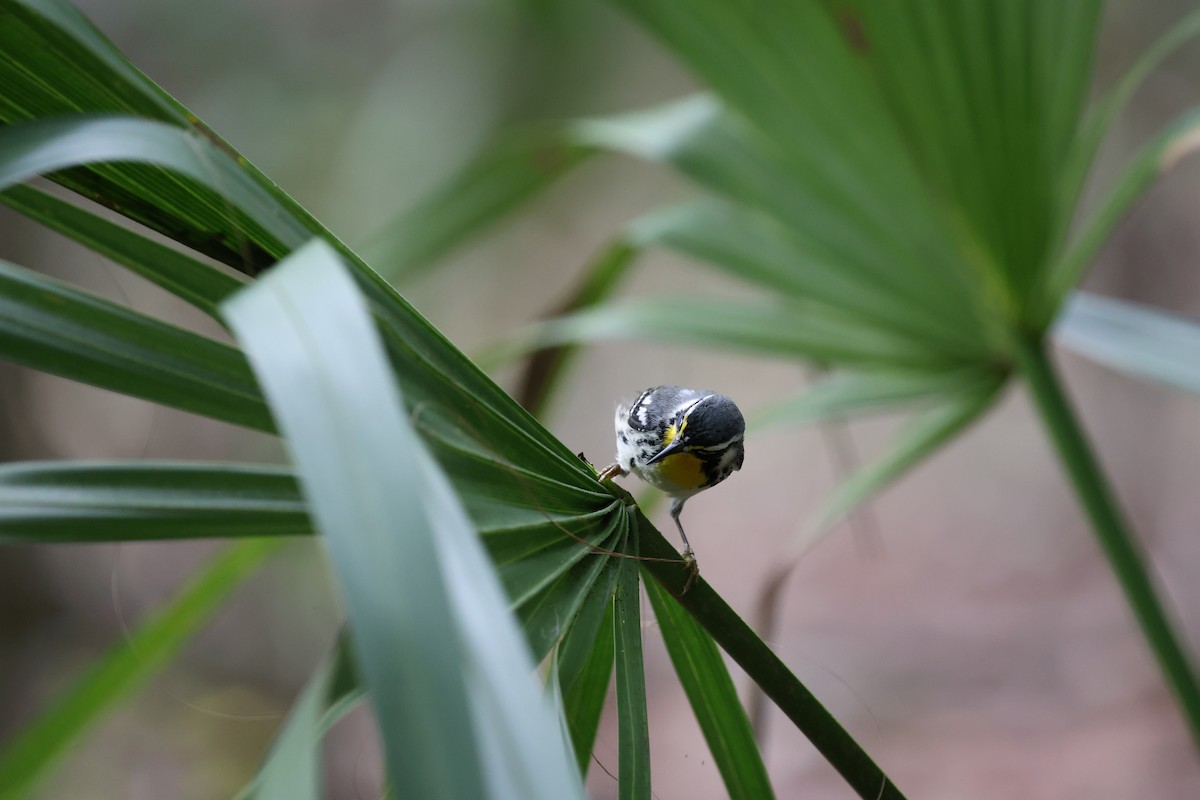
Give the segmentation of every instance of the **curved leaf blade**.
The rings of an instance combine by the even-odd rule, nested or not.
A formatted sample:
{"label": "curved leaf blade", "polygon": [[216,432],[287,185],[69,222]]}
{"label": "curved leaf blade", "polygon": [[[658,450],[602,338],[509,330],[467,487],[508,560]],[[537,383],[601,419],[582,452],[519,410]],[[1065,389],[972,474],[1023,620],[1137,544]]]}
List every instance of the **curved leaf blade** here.
{"label": "curved leaf blade", "polygon": [[[328,246],[315,241],[225,306],[225,314],[259,373],[297,463],[301,483],[326,542],[346,598],[357,662],[372,697],[385,742],[386,760],[395,791],[416,796],[500,796],[515,789],[521,796],[555,798],[578,796],[582,792],[545,699],[530,679],[533,665],[501,603],[488,603],[503,596],[450,488],[401,413],[400,396],[362,298]],[[525,710],[518,718],[506,713],[514,703]],[[398,668],[406,680],[394,680]]]}
{"label": "curved leaf blade", "polygon": [[1081,133],[1064,171],[1063,186],[1061,191],[1064,217],[1071,217],[1097,152],[1113,124],[1137,91],[1160,64],[1179,48],[1200,35],[1200,11],[1194,11],[1169,28],[1164,34],[1140,55],[1136,61],[1107,93],[1088,113],[1082,127]]}
{"label": "curved leaf blade", "polygon": [[[127,176],[123,189],[155,208],[176,208],[186,196],[185,209],[200,209],[200,215],[183,228],[163,231],[185,244],[204,251],[214,226],[230,241],[220,245],[242,254],[233,267],[246,269],[244,244],[247,238],[277,257],[306,241],[312,234],[247,172],[224,151],[198,133],[159,121],[111,115],[42,119],[0,127],[0,190],[34,177],[74,167],[115,162],[150,166]],[[156,228],[154,220],[133,216],[137,220]],[[213,194],[196,196],[197,185]],[[179,175],[193,183],[179,183]]]}

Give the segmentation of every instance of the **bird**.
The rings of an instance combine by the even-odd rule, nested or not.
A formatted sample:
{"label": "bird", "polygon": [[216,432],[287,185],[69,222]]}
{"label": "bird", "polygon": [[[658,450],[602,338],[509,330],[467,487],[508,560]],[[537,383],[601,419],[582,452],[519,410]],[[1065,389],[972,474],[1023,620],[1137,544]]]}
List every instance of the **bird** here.
{"label": "bird", "polygon": [[700,572],[694,554],[680,520],[680,515],[687,499],[722,482],[743,465],[745,424],[743,415],[733,400],[723,394],[671,385],[663,385],[646,389],[631,404],[619,404],[614,419],[616,439],[616,462],[599,473],[599,480],[604,481],[632,473],[671,497],[670,513],[684,544],[683,560],[690,574],[683,591],[689,590]]}

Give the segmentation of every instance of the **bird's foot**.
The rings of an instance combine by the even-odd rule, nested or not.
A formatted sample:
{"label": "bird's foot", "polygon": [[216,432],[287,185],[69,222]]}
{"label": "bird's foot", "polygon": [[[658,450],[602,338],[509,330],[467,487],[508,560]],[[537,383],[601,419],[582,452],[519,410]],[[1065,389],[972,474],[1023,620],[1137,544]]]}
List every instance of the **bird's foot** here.
{"label": "bird's foot", "polygon": [[613,479],[622,475],[625,473],[619,463],[613,463],[598,473],[598,480],[602,482]]}
{"label": "bird's foot", "polygon": [[699,566],[692,549],[689,545],[682,553],[684,568],[688,573],[687,579],[681,592],[681,595],[686,594],[694,584],[699,576]]}

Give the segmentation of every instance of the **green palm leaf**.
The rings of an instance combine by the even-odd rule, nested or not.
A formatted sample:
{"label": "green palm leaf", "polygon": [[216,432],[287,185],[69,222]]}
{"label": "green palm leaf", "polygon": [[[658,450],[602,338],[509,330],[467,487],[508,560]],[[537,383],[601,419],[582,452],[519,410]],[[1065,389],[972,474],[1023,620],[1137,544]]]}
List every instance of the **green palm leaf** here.
{"label": "green palm leaf", "polygon": [[[500,588],[447,481],[409,425],[366,306],[332,249],[318,243],[299,251],[272,273],[227,303],[224,312],[260,377],[297,465],[303,490],[321,529],[346,598],[356,660],[370,692],[385,742],[386,761],[395,791],[416,796],[527,797],[564,798],[583,794],[550,712],[530,682],[534,664],[500,602]],[[421,608],[421,614],[382,613],[384,609]],[[356,383],[355,393],[340,389]]]}

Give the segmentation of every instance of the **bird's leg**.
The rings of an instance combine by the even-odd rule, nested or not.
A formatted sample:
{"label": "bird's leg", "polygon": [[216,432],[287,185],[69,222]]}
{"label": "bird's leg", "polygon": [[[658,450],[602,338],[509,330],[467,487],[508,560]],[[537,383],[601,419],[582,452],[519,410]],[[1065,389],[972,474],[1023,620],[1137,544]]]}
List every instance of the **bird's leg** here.
{"label": "bird's leg", "polygon": [[670,514],[676,525],[684,545],[684,550],[682,554],[685,568],[690,573],[681,593],[686,594],[699,576],[698,564],[680,521],[680,516],[685,500],[677,498],[671,500],[670,509]]}
{"label": "bird's leg", "polygon": [[616,478],[628,474],[619,463],[613,463],[598,473],[598,480],[602,482]]}

